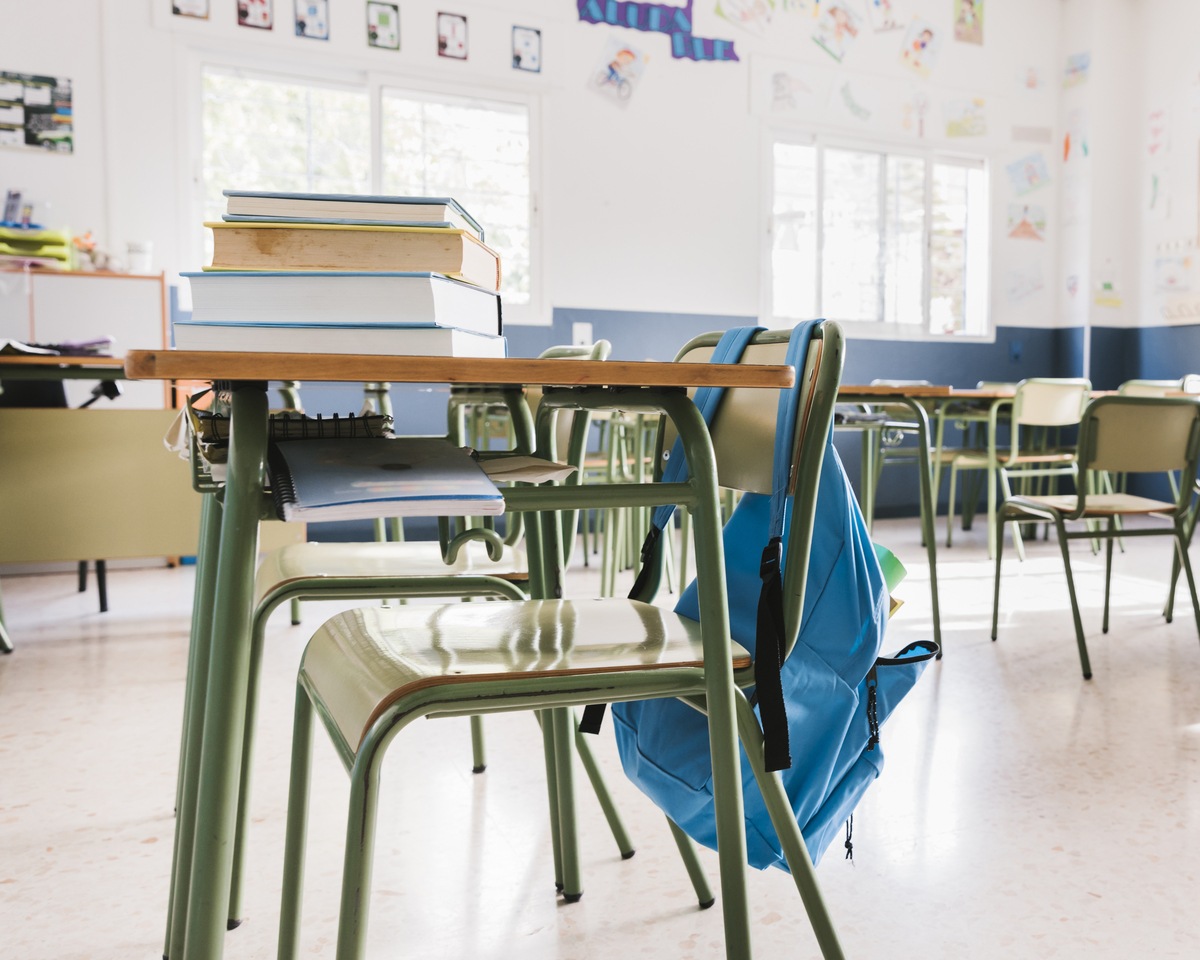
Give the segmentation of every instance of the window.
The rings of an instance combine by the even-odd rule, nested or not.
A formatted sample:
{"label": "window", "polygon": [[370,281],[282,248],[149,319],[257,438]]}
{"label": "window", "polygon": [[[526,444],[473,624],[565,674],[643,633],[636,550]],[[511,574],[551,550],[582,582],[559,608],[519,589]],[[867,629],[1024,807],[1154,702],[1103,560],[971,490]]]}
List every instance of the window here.
{"label": "window", "polygon": [[828,145],[815,141],[801,143],[778,140],[773,145],[773,200],[770,267],[771,314],[778,317],[799,318],[821,316],[851,324],[871,324],[875,330],[909,334],[986,334],[988,321],[987,242],[987,175],[982,162]]}
{"label": "window", "polygon": [[[203,219],[218,220],[226,208],[222,189],[272,190],[294,192],[405,194],[454,197],[484,226],[486,242],[500,254],[506,319],[532,319],[535,302],[536,238],[533,219],[531,108],[529,103],[416,92],[380,83],[312,81],[204,65],[201,72]],[[372,103],[378,103],[379,130],[372,130]],[[206,236],[206,261],[211,257],[211,236]],[[375,159],[372,143],[379,143],[379,160]]]}

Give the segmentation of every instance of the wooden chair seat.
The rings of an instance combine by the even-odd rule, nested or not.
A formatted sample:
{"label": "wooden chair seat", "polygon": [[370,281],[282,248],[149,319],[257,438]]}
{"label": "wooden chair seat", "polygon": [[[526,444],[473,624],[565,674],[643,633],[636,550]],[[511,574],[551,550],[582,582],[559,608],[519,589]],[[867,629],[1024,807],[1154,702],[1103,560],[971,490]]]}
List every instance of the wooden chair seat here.
{"label": "wooden chair seat", "polygon": [[[1003,468],[1007,467],[1043,464],[1048,465],[1069,465],[1075,461],[1075,451],[1045,451],[1047,452],[1028,453],[1011,456],[998,455],[996,464]],[[955,452],[950,460],[960,468],[973,469],[982,469],[988,467],[989,459],[987,450],[964,450]]]}
{"label": "wooden chair seat", "polygon": [[342,578],[397,577],[433,577],[474,574],[491,576],[514,580],[525,580],[528,576],[528,561],[524,547],[506,547],[500,560],[494,561],[487,556],[485,544],[477,541],[465,544],[451,565],[443,561],[439,544],[433,541],[405,541],[401,542],[307,543],[290,545],[264,555],[255,578],[255,607],[259,605],[266,595],[298,580],[328,579],[333,587],[335,581]]}
{"label": "wooden chair seat", "polygon": [[[1176,508],[1176,504],[1129,494],[1113,493],[1089,495],[1086,500],[1086,508],[1080,519],[1163,513],[1172,513]],[[1075,513],[1079,498],[1072,494],[1040,497],[1014,497],[1005,506],[1006,515],[1011,518],[1016,516],[1018,511],[1027,514],[1038,508],[1052,510],[1062,514]]]}
{"label": "wooden chair seat", "polygon": [[[463,604],[354,609],[335,616],[319,629],[307,647],[301,669],[302,680],[321,712],[336,724],[350,751],[355,753],[376,719],[401,698],[436,686],[520,679],[584,678],[588,686],[595,685],[594,674],[644,669],[697,668],[697,691],[703,691],[703,657],[700,624],[654,605],[626,599],[532,601],[485,605]],[[749,652],[735,643],[732,653],[734,670],[745,670],[753,664]],[[461,710],[461,692],[448,694]],[[499,704],[482,702],[475,708],[484,711]]]}

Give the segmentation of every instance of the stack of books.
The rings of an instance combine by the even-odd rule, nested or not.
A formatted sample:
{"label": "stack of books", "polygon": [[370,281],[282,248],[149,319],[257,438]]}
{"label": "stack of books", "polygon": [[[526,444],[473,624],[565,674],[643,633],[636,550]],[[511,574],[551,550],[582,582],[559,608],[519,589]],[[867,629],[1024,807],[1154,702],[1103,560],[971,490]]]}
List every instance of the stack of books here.
{"label": "stack of books", "polygon": [[201,272],[185,273],[192,291],[192,317],[174,323],[175,347],[190,350],[335,353],[491,357],[505,357],[498,255],[483,243],[483,229],[454,199],[442,198],[249,192],[226,190],[227,208],[222,221],[204,224],[213,231],[213,263]]}

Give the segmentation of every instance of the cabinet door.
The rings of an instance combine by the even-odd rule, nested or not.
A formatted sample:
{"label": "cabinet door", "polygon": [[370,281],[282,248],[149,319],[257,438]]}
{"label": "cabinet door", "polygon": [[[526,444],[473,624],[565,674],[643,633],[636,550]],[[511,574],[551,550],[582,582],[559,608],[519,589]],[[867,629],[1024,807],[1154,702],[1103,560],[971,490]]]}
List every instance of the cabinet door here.
{"label": "cabinet door", "polygon": [[0,271],[0,340],[7,339],[27,341],[31,334],[30,328],[29,307],[32,281],[28,274],[22,271]]}
{"label": "cabinet door", "polygon": [[[60,273],[40,273],[33,276],[32,316],[36,340],[45,343],[87,340],[104,336],[113,337],[111,352],[118,357],[132,349],[160,349],[164,347],[164,289],[162,276],[152,276],[64,272]],[[122,382],[123,395],[114,401],[102,400],[98,403],[121,409],[152,409],[165,407],[165,392],[162,382]],[[89,398],[93,383],[85,381],[67,381],[68,403],[75,407]]]}

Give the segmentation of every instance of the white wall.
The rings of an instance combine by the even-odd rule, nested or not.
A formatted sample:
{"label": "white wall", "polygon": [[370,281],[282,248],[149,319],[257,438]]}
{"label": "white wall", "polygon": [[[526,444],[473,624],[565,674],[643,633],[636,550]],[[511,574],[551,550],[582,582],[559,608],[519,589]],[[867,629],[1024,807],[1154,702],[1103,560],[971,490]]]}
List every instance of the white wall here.
{"label": "white wall", "polygon": [[[269,33],[236,27],[232,0],[214,0],[209,22],[171,17],[167,0],[0,0],[0,70],[65,75],[74,81],[76,153],[66,156],[0,151],[0,187],[15,186],[52,201],[51,224],[91,230],[118,253],[129,239],[153,239],[157,266],[170,272],[197,268],[194,191],[195,69],[207,50],[232,53],[252,65],[348,74],[370,70],[411,80],[537,91],[543,96],[540,210],[544,231],[543,273],[548,306],[744,315],[759,313],[766,214],[764,145],[769,127],[835,132],[858,140],[918,146],[922,141],[901,126],[903,104],[919,92],[928,99],[925,145],[989,157],[993,188],[993,318],[1000,324],[1043,327],[1063,324],[1057,190],[1044,188],[1025,198],[1044,207],[1051,224],[1046,242],[1008,240],[1005,220],[1014,197],[1005,166],[1030,153],[1043,153],[1057,182],[1062,58],[1059,5],[1042,0],[993,0],[986,4],[985,44],[956,43],[951,34],[951,0],[912,0],[907,7],[944,31],[940,54],[931,78],[921,80],[898,61],[904,31],[874,34],[866,20],[841,65],[814,43],[811,11],[776,12],[768,31],[760,37],[713,15],[714,3],[696,0],[696,35],[735,40],[740,63],[698,63],[671,59],[667,36],[581,23],[568,0],[465,0],[452,6],[432,0],[402,0],[402,50],[398,53],[367,48],[360,4],[333,1],[331,40],[327,44],[291,35],[289,0],[276,0],[276,29]],[[610,35],[650,53],[647,74],[624,108],[588,88]],[[434,54],[434,14],[448,7],[470,16],[471,58],[464,64]],[[984,97],[989,131],[985,137],[951,140],[944,136],[943,102]],[[541,75],[521,74],[508,64],[509,30],[515,22],[544,30],[544,67]],[[779,70],[801,77],[812,91],[791,116],[770,111],[763,83]],[[873,109],[870,121],[855,120],[839,106],[838,92],[847,81],[855,99]],[[1050,131],[1051,143],[1014,142],[1014,126]],[[1033,65],[1044,79],[1040,92],[1022,92],[1019,79]],[[1026,295],[1013,298],[1010,288],[1023,282]]]}

